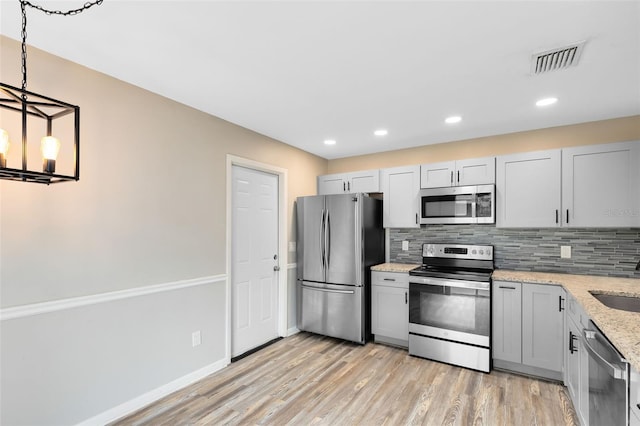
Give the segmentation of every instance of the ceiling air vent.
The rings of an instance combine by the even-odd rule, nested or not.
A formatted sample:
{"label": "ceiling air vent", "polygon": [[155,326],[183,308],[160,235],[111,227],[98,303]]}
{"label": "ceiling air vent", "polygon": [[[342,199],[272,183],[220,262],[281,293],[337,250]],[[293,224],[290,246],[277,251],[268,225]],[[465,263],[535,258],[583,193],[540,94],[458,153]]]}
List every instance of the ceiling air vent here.
{"label": "ceiling air vent", "polygon": [[585,42],[584,41],[567,46],[539,53],[532,55],[532,74],[536,75],[564,69],[577,65],[579,59],[581,55]]}

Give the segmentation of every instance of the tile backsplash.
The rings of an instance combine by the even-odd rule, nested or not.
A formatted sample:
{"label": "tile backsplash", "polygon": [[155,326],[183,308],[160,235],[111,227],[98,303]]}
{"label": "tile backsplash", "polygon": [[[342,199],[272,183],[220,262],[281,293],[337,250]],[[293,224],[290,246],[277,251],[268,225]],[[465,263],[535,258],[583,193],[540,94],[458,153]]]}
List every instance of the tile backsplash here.
{"label": "tile backsplash", "polygon": [[[580,228],[556,229],[508,229],[487,225],[430,225],[419,229],[390,229],[390,261],[401,263],[422,263],[421,250],[423,243],[431,242],[436,243],[483,244],[494,246],[494,260],[496,269],[501,269],[542,272],[554,272],[576,274],[640,278],[640,271],[634,270],[640,258],[640,228],[606,229]],[[571,246],[571,259],[560,258],[560,246]],[[403,251],[401,243],[409,240],[409,251]]]}

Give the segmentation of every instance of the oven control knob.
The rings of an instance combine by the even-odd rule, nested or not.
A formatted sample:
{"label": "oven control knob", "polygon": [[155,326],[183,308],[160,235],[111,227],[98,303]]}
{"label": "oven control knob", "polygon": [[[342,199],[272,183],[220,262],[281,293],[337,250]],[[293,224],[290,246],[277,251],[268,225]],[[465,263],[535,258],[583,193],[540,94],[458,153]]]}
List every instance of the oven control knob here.
{"label": "oven control knob", "polygon": [[479,254],[480,252],[480,255],[484,255],[484,250],[480,250]]}
{"label": "oven control knob", "polygon": [[474,249],[472,251],[473,256],[474,255],[478,252]]}
{"label": "oven control knob", "polygon": [[489,248],[486,253],[487,253],[487,256],[490,256],[491,255],[491,251]]}

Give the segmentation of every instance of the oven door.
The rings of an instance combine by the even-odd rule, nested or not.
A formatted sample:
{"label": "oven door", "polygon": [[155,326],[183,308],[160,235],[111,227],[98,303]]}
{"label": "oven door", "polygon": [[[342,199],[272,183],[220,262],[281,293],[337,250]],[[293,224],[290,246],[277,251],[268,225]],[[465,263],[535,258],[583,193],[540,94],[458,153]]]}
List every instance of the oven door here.
{"label": "oven door", "polygon": [[490,347],[490,320],[491,316],[490,289],[490,282],[479,282],[410,276],[409,309],[409,332],[416,334],[486,347]]}

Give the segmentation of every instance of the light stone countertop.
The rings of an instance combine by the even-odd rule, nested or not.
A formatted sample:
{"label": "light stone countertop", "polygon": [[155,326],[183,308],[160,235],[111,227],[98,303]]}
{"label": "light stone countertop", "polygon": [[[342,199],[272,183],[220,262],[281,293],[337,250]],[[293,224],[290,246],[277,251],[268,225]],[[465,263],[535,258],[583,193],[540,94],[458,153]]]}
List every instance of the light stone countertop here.
{"label": "light stone countertop", "polygon": [[588,292],[592,291],[607,294],[613,294],[640,297],[640,279],[549,273],[495,270],[492,276],[493,281],[505,281],[560,285],[567,291],[574,296],[592,320],[630,363],[635,370],[640,371],[640,313],[629,312],[610,308],[604,305]]}
{"label": "light stone countertop", "polygon": [[413,264],[391,263],[385,263],[377,265],[371,267],[371,271],[386,272],[407,273],[411,270],[422,265],[418,264]]}

